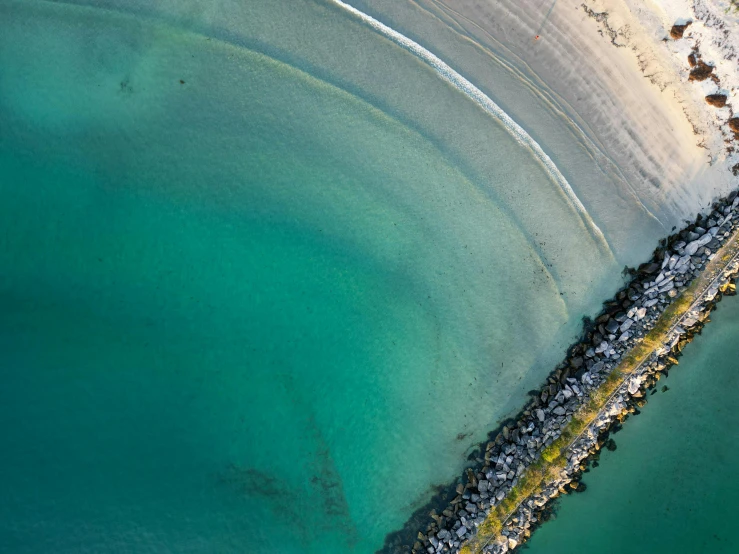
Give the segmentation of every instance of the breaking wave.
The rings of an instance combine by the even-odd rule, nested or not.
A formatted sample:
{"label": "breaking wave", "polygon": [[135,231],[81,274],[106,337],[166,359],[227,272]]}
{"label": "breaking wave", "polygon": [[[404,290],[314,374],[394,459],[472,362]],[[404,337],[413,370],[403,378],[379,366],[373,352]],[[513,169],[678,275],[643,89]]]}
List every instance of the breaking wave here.
{"label": "breaking wave", "polygon": [[335,4],[354,15],[381,34],[403,48],[409,51],[432,67],[442,79],[464,94],[490,115],[499,121],[518,143],[529,149],[544,167],[550,178],[554,181],[577,212],[595,239],[611,254],[610,248],[602,232],[592,219],[568,182],[551,159],[534,139],[487,95],[435,55],[414,41],[354,7],[340,0],[330,0]]}

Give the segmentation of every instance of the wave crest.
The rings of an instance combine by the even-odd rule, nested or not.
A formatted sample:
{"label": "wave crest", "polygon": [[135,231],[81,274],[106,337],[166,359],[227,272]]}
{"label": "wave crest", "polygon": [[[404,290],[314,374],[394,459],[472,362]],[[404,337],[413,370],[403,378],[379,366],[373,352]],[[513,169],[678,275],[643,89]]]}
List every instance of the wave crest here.
{"label": "wave crest", "polygon": [[340,0],[330,1],[352,14],[384,36],[430,65],[442,79],[464,94],[487,113],[500,122],[503,126],[518,143],[529,149],[537,160],[541,163],[551,180],[556,184],[572,206],[577,212],[595,240],[612,256],[607,240],[600,229],[595,223],[565,177],[552,160],[532,137],[487,95],[434,54],[414,41],[354,7]]}

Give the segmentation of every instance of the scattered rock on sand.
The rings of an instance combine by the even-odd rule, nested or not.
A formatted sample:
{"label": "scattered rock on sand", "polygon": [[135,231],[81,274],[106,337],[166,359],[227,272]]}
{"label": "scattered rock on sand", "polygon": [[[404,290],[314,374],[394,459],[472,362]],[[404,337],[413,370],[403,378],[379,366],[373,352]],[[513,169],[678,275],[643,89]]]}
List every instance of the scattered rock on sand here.
{"label": "scattered rock on sand", "polygon": [[727,96],[722,94],[712,94],[705,97],[706,102],[710,105],[719,108],[725,107],[727,100]]}
{"label": "scattered rock on sand", "polygon": [[686,24],[676,24],[671,28],[670,33],[670,37],[675,40],[682,39],[684,33],[687,28],[691,23],[689,20]]}
{"label": "scattered rock on sand", "polygon": [[713,71],[714,67],[707,64],[701,60],[698,60],[694,67],[690,72],[689,77],[689,81],[704,81],[710,76]]}

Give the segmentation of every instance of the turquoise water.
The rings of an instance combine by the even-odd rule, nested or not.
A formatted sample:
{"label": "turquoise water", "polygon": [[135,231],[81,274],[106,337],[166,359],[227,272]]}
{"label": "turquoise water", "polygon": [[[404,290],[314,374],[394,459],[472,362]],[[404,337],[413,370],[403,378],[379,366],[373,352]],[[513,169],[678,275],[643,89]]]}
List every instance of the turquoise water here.
{"label": "turquoise water", "polygon": [[[739,484],[736,479],[736,461],[739,456],[739,430],[736,424],[736,392],[739,385],[739,345],[736,338],[739,327],[739,299],[730,298],[722,301],[702,335],[686,348],[678,366],[658,383],[658,390],[638,416],[630,418],[615,436],[617,451],[601,453],[600,466],[585,475],[586,492],[562,498],[555,520],[546,523],[534,534],[527,553],[569,554],[638,552],[684,554],[696,552],[735,553],[739,548],[735,525]],[[666,384],[668,391],[660,392]]]}
{"label": "turquoise water", "polygon": [[[245,552],[315,553],[372,552],[444,483],[460,474],[467,452],[540,381],[616,277],[614,258],[601,250],[538,162],[501,127],[414,57],[322,2],[256,2],[245,12],[228,3],[210,7],[162,2],[126,11],[48,2],[1,0],[0,5],[0,269],[0,432],[5,439],[1,464],[0,551],[17,553],[76,552]],[[230,30],[219,18],[243,22]],[[363,62],[343,50],[361,49]],[[321,57],[328,38],[333,54]]]}

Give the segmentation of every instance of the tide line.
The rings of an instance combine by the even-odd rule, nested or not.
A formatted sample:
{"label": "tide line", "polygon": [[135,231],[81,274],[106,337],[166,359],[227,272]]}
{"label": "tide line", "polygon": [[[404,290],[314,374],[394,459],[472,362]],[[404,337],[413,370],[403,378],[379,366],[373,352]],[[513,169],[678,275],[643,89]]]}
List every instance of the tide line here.
{"label": "tide line", "polygon": [[340,0],[329,0],[334,4],[353,14],[369,26],[396,44],[409,51],[432,67],[442,79],[464,94],[490,115],[499,121],[517,142],[530,150],[543,166],[551,179],[559,188],[577,212],[597,242],[601,244],[609,255],[614,256],[603,233],[593,220],[565,177],[559,170],[556,165],[533,138],[487,95],[431,52],[414,41],[354,7]]}

